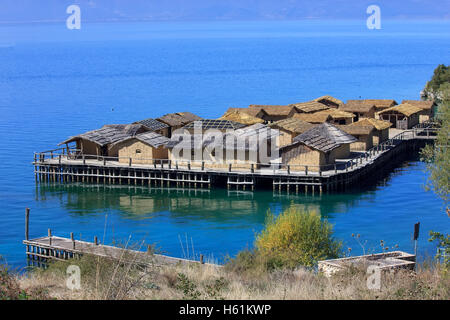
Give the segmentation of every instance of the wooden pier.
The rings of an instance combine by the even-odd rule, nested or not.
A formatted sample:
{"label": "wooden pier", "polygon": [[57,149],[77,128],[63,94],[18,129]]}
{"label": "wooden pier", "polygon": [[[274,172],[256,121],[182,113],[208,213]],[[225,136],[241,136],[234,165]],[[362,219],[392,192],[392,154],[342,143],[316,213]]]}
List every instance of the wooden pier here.
{"label": "wooden pier", "polygon": [[169,160],[154,160],[153,164],[133,164],[131,159],[127,164],[108,157],[83,155],[73,156],[67,149],[58,149],[45,152],[35,153],[33,162],[36,182],[119,184],[161,188],[166,187],[198,188],[225,187],[230,190],[255,190],[255,188],[268,188],[272,187],[273,191],[285,191],[289,193],[318,194],[345,190],[368,180],[375,180],[378,172],[386,167],[398,164],[406,156],[417,152],[427,143],[436,138],[436,127],[422,125],[413,129],[407,130],[367,151],[363,152],[354,152],[352,159],[338,160],[335,164],[323,166],[292,166],[280,164],[260,164],[257,169],[253,166],[249,169],[229,166],[228,170],[213,169],[205,168],[204,163],[196,166],[192,163],[173,163]]}

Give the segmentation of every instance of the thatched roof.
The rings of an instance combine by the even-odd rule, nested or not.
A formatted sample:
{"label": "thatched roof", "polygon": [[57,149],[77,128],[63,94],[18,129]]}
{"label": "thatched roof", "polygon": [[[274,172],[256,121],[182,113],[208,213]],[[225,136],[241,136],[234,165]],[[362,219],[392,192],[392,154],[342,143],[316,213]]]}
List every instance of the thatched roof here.
{"label": "thatched roof", "polygon": [[338,105],[342,105],[343,103],[344,102],[338,99],[328,95],[324,95],[324,96],[319,97],[313,100],[317,102],[326,104],[327,102],[328,101],[334,103]]}
{"label": "thatched roof", "polygon": [[149,119],[146,119],[134,122],[134,124],[141,124],[143,125],[150,130],[154,131],[166,128],[168,128],[168,125],[164,123],[159,121],[152,118],[147,118]]}
{"label": "thatched roof", "polygon": [[145,132],[135,136],[131,136],[115,142],[110,145],[109,144],[109,148],[113,147],[118,144],[129,140],[134,139],[138,140],[150,146],[157,148],[161,146],[165,146],[169,143],[170,139],[166,137],[155,132]]}
{"label": "thatched roof", "polygon": [[299,134],[300,134],[314,127],[314,125],[308,122],[302,120],[298,118],[292,117],[294,118],[289,118],[277,121],[269,125],[269,127],[276,129],[284,130],[292,133]]}
{"label": "thatched roof", "polygon": [[172,127],[181,126],[187,125],[188,124],[194,121],[202,119],[196,115],[190,112],[177,112],[179,113],[175,113],[167,114],[157,119],[159,121],[163,122]]}
{"label": "thatched roof", "polygon": [[347,104],[359,101],[365,104],[374,105],[375,105],[376,109],[382,109],[391,107],[395,105],[397,105],[397,103],[395,100],[391,99],[365,99],[363,100],[347,100]]}
{"label": "thatched roof", "polygon": [[314,113],[314,114],[319,115],[323,114],[324,115],[329,114],[332,118],[333,119],[348,119],[348,118],[352,119],[356,116],[352,113],[347,112],[337,109],[331,108],[326,110],[325,110]]}
{"label": "thatched roof", "polygon": [[70,138],[58,144],[60,145],[72,142],[80,139],[84,139],[92,142],[98,144],[100,147],[128,138],[147,130],[142,125],[138,124],[119,125],[113,124],[115,125],[106,125],[99,129],[89,131],[85,133],[70,137]]}
{"label": "thatched roof", "polygon": [[261,108],[250,108],[246,107],[248,108],[229,108],[226,112],[225,114],[231,112],[236,112],[245,113],[254,117],[261,118],[268,114]]}
{"label": "thatched roof", "polygon": [[328,152],[344,144],[352,143],[357,141],[357,139],[351,135],[333,125],[329,123],[323,123],[299,135],[293,139],[293,144],[300,143],[304,144],[314,149],[324,152]]}
{"label": "thatched roof", "polygon": [[329,121],[333,119],[331,115],[327,113],[327,114],[315,112],[316,113],[302,113],[294,114],[293,118],[295,118],[311,123],[323,123]]}
{"label": "thatched roof", "polygon": [[238,122],[243,124],[250,125],[258,123],[262,123],[265,121],[260,118],[251,115],[245,112],[243,112],[235,110],[236,111],[229,111],[224,114],[221,118],[218,119],[223,120],[229,120],[234,122]]}
{"label": "thatched roof", "polygon": [[218,119],[200,119],[202,120],[197,120],[188,124],[188,125],[184,126],[183,129],[193,129],[197,126],[201,127],[202,130],[213,129],[223,130],[227,130],[231,129],[233,130],[241,128],[245,126],[244,124],[237,122],[228,120]]}
{"label": "thatched roof", "polygon": [[264,110],[268,115],[273,116],[288,116],[293,112],[298,112],[298,110],[296,110],[294,106],[288,105],[250,105],[249,107],[250,109],[254,108],[258,110]]}
{"label": "thatched roof", "polygon": [[346,125],[342,125],[338,126],[338,128],[353,136],[364,135],[368,135],[376,129],[373,125],[355,125],[355,123],[351,123],[353,124]]}
{"label": "thatched roof", "polygon": [[418,107],[408,104],[405,103],[405,104],[396,105],[396,106],[385,109],[379,112],[379,114],[383,114],[393,112],[397,112],[402,114],[408,117],[414,114],[422,111],[422,109]]}
{"label": "thatched roof", "polygon": [[375,109],[375,104],[371,103],[366,103],[362,100],[349,100],[346,104],[339,106],[339,110],[350,112],[366,113],[371,111],[371,109]]}
{"label": "thatched roof", "polygon": [[430,100],[426,101],[414,100],[404,100],[403,99],[402,104],[409,104],[420,108],[424,110],[428,110],[432,109],[435,104],[435,101]]}
{"label": "thatched roof", "polygon": [[320,103],[316,101],[311,101],[307,102],[304,102],[291,104],[290,106],[293,106],[297,108],[298,112],[306,113],[310,113],[314,112],[328,109],[330,107],[328,107],[322,103]]}
{"label": "thatched roof", "polygon": [[356,126],[359,125],[366,126],[370,125],[374,126],[377,130],[382,130],[387,129],[392,126],[392,123],[387,121],[380,120],[372,118],[361,118],[360,120],[351,124]]}

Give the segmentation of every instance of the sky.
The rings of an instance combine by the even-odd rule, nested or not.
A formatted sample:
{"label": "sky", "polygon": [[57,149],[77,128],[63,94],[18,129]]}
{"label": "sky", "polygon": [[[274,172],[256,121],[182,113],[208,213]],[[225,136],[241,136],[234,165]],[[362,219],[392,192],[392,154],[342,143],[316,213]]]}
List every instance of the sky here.
{"label": "sky", "polygon": [[380,0],[376,1],[358,0],[0,0],[0,23],[21,22],[65,21],[67,17],[66,8],[70,5],[75,4],[80,6],[83,21],[145,21],[194,21],[217,20],[292,20],[315,19],[344,20],[367,19],[366,9],[371,4],[379,5],[383,19],[440,20],[450,20],[450,0]]}

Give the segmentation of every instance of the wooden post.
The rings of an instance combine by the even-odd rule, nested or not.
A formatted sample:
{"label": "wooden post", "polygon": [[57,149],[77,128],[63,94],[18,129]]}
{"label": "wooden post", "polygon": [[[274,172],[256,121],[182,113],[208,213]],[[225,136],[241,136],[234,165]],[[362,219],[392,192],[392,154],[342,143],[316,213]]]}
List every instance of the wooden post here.
{"label": "wooden post", "polygon": [[71,242],[72,240],[72,246],[74,250],[75,248],[75,244],[74,235],[72,231],[70,234]]}
{"label": "wooden post", "polygon": [[251,167],[251,173],[254,173],[254,165],[252,162]]}
{"label": "wooden post", "polygon": [[204,163],[205,165],[204,161],[202,161],[201,170],[204,171]]}
{"label": "wooden post", "polygon": [[229,172],[231,172],[232,166],[231,162],[229,165]]}
{"label": "wooden post", "polygon": [[49,243],[49,245],[52,245],[52,238],[51,229],[49,227],[48,231]]}
{"label": "wooden post", "polygon": [[28,240],[29,240],[29,220],[30,208],[26,208],[25,219],[25,239]]}
{"label": "wooden post", "polygon": [[203,264],[204,264],[204,258],[203,254],[200,254],[200,263]]}
{"label": "wooden post", "polygon": [[95,245],[98,245],[98,237],[96,236],[94,236],[94,241]]}
{"label": "wooden post", "polygon": [[131,168],[132,164],[132,159],[130,156],[129,161],[129,165]]}
{"label": "wooden post", "polygon": [[308,175],[308,166],[305,166],[305,174]]}
{"label": "wooden post", "polygon": [[287,174],[290,174],[290,165],[287,165]]}

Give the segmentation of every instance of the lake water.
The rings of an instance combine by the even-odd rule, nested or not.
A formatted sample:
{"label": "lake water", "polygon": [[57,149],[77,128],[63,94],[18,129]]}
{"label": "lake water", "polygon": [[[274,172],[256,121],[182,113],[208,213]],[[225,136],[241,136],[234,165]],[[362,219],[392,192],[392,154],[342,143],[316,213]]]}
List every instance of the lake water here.
{"label": "lake water", "polygon": [[67,236],[71,232],[88,240],[105,235],[106,242],[125,241],[131,233],[133,242],[143,239],[150,243],[156,242],[166,254],[182,257],[187,255],[186,238],[189,245],[189,255],[201,253],[219,259],[252,245],[255,232],[261,230],[268,208],[277,213],[292,203],[318,211],[335,225],[336,234],[357,254],[363,251],[350,235],[360,233],[366,249],[378,251],[380,239],[390,246],[397,244],[401,250],[412,251],[411,233],[415,222],[421,221],[420,251],[422,255],[434,255],[434,248],[427,240],[428,230],[450,232],[450,221],[443,211],[442,204],[434,194],[422,189],[427,177],[423,163],[415,161],[406,163],[376,186],[346,194],[311,196],[278,195],[268,191],[249,193],[229,193],[225,190],[198,193],[177,191],[76,186],[35,185],[31,163],[33,152],[50,149],[67,137],[111,123],[126,123],[171,112],[190,111],[207,118],[219,117],[228,107],[239,107],[251,104],[285,104],[309,100],[325,94],[333,95],[342,100],[364,98],[418,99],[420,91],[438,63],[450,64],[450,22],[384,21],[382,30],[367,30],[364,21],[342,22],[303,22],[110,23],[83,24],[81,30],[67,30],[64,24],[0,25],[0,253],[15,267],[25,266],[24,245],[24,207],[31,207],[31,237],[42,236],[51,227],[55,235]]}

